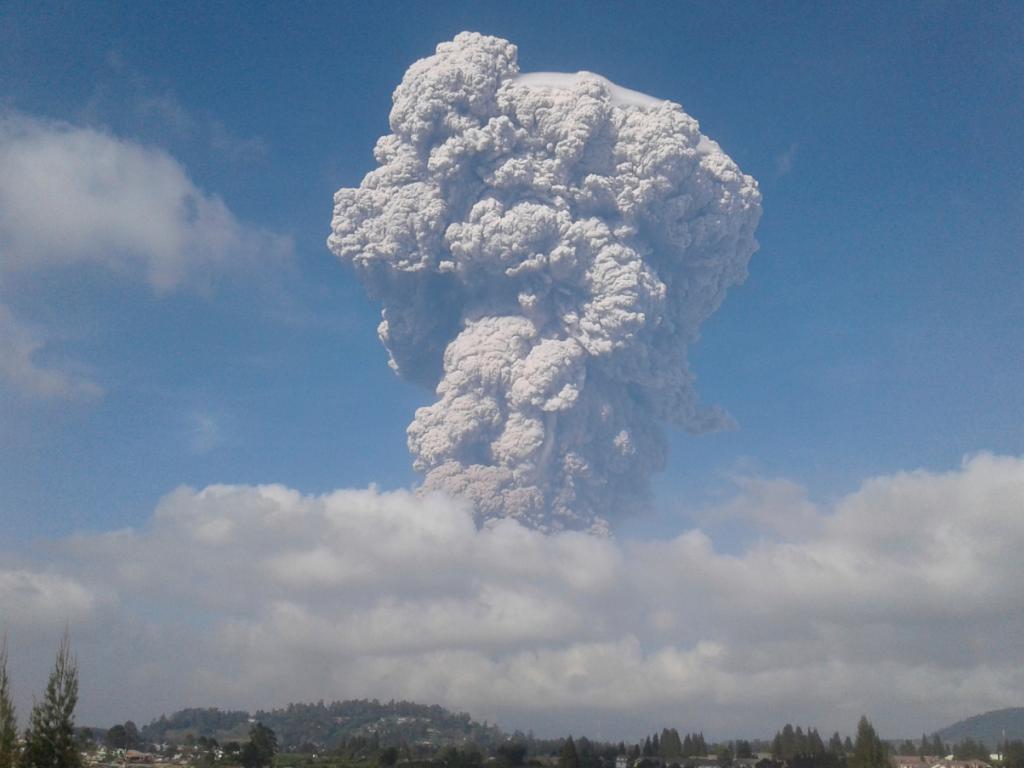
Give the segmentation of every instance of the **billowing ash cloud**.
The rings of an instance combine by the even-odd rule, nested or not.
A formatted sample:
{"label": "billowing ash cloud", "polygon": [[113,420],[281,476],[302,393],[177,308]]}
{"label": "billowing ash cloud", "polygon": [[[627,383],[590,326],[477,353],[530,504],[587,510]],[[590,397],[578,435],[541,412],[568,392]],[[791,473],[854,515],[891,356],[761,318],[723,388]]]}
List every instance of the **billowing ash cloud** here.
{"label": "billowing ash cloud", "polygon": [[438,401],[418,411],[407,433],[416,469],[426,474],[424,486],[471,500],[480,521],[510,516],[538,529],[606,529],[605,516],[634,505],[647,492],[649,475],[665,464],[664,423],[698,432],[722,426],[729,416],[698,404],[686,350],[730,286],[744,280],[761,208],[756,182],[741,171],[678,105],[618,87],[594,74],[519,73],[515,45],[497,38],[464,32],[410,67],[394,94],[389,133],[374,148],[378,165],[357,188],[337,191],[329,247],[355,270],[384,308],[379,334],[399,375],[437,389]]}

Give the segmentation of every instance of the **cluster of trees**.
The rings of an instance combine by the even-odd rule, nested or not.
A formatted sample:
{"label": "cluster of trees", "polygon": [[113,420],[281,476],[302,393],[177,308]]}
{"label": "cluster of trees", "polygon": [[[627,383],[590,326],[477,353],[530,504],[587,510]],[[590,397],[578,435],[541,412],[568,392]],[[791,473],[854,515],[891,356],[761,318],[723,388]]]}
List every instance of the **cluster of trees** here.
{"label": "cluster of trees", "polygon": [[244,743],[229,741],[222,745],[213,737],[199,736],[198,738],[190,734],[181,745],[170,745],[164,754],[167,756],[176,754],[180,751],[190,755],[190,762],[202,768],[211,768],[216,765],[240,765],[244,768],[270,768],[278,751],[277,738],[273,731],[260,723],[256,723],[250,728],[248,740]]}
{"label": "cluster of trees", "polygon": [[771,743],[771,754],[776,761],[784,761],[792,768],[862,768],[888,768],[888,752],[885,746],[866,717],[862,717],[858,723],[856,740],[851,740],[849,736],[844,739],[835,731],[826,743],[815,728],[809,728],[805,731],[802,727],[788,724],[776,733]]}
{"label": "cluster of trees", "polygon": [[660,735],[656,733],[650,736],[646,737],[640,749],[640,755],[646,757],[658,756],[670,760],[696,756],[703,756],[709,754],[709,749],[702,732],[692,734],[688,733],[681,739],[678,732],[675,728],[666,728],[661,731]]}
{"label": "cluster of trees", "polygon": [[771,754],[775,760],[784,760],[789,762],[797,758],[810,758],[832,755],[838,758],[844,756],[853,750],[853,744],[848,736],[844,742],[837,731],[830,737],[827,746],[815,728],[809,728],[805,731],[801,726],[794,726],[787,723],[783,728],[775,734],[771,744]]}
{"label": "cluster of trees", "polygon": [[106,733],[104,739],[106,746],[112,749],[138,749],[142,744],[140,734],[136,724],[130,720],[122,724],[112,726]]}
{"label": "cluster of trees", "polygon": [[238,763],[244,746],[234,739],[222,745],[215,738],[202,736],[196,737],[190,734],[180,747],[176,745],[167,745],[162,753],[166,756],[172,756],[178,754],[179,750],[191,754],[193,763],[206,768],[213,765],[219,761],[224,764],[234,765]]}
{"label": "cluster of trees", "polygon": [[146,743],[161,743],[169,741],[182,741],[188,738],[223,738],[227,734],[234,734],[223,739],[227,741],[242,738],[248,725],[249,713],[244,711],[226,711],[215,708],[186,708],[172,714],[169,718],[163,715],[142,728],[140,736]]}
{"label": "cluster of trees", "polygon": [[620,747],[613,744],[596,742],[584,737],[574,741],[570,735],[559,754],[560,758],[568,745],[570,752],[575,752],[576,758],[576,768],[601,768],[613,764]]}
{"label": "cluster of trees", "polygon": [[[942,741],[939,734],[935,733],[930,739],[926,734],[923,734],[919,743],[917,744],[910,740],[904,740],[898,747],[897,754],[904,755],[912,755],[916,754],[922,758],[929,756],[933,757],[938,756],[944,756],[949,754],[949,749]],[[988,754],[986,753],[983,759],[988,759]]]}
{"label": "cluster of trees", "polygon": [[860,718],[856,741],[833,734],[826,744],[816,729],[787,725],[777,732],[771,744],[741,740],[709,745],[701,732],[687,733],[682,739],[675,729],[664,729],[629,747],[621,742],[617,745],[593,744],[584,739],[566,741],[558,754],[560,768],[595,768],[612,764],[616,755],[625,755],[643,765],[646,757],[652,766],[658,761],[665,764],[685,766],[700,757],[715,755],[720,766],[728,766],[737,758],[750,759],[759,751],[770,749],[774,759],[779,762],[785,761],[790,768],[888,768],[887,750],[867,718]]}
{"label": "cluster of trees", "polygon": [[815,728],[806,729],[788,724],[779,731],[771,742],[740,740],[709,744],[701,731],[687,733],[681,737],[675,728],[666,728],[633,745],[591,742],[584,738],[560,742],[553,746],[548,742],[528,738],[524,745],[526,756],[557,755],[560,764],[571,764],[572,768],[606,768],[614,763],[616,756],[625,755],[641,767],[648,765],[688,766],[701,757],[714,756],[719,766],[729,766],[737,759],[750,759],[757,753],[770,751],[777,762],[785,761],[791,768],[888,768],[886,750],[869,722],[862,717],[856,743],[848,737],[844,739],[836,732],[826,742]]}
{"label": "cluster of trees", "polygon": [[990,759],[990,752],[983,742],[975,740],[967,736],[957,744],[953,745],[952,749],[952,753],[955,759],[962,760],[966,760],[975,759],[987,761]]}
{"label": "cluster of trees", "polygon": [[[990,761],[992,752],[983,741],[967,737],[954,744],[944,744],[938,733],[931,736],[923,735],[918,744],[906,739],[899,744],[898,753],[902,755],[918,754],[921,758],[951,755],[957,760],[975,760]],[[1018,768],[1018,764],[1015,760],[1020,760],[1019,767],[1024,768],[1024,741],[1009,741],[996,746],[995,753],[1001,755],[1004,768]]]}
{"label": "cluster of trees", "polygon": [[[340,750],[354,738],[374,736],[377,740],[374,750],[429,741],[434,747],[472,742],[485,751],[493,751],[506,737],[496,726],[474,721],[468,714],[453,712],[437,705],[423,705],[405,701],[382,702],[373,699],[290,704],[286,707],[255,713],[255,719],[274,730],[283,750],[301,750],[311,746],[318,752]],[[193,708],[179,711],[169,717],[163,716],[142,728],[142,739],[152,742],[176,741],[189,733],[226,740],[243,738],[249,718],[248,712]]]}

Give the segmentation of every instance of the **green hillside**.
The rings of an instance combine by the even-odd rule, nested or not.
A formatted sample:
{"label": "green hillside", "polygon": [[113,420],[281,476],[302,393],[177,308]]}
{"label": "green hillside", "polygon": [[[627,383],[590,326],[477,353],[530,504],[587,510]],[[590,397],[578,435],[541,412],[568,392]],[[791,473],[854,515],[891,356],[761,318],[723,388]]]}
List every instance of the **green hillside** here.
{"label": "green hillside", "polygon": [[1024,706],[991,711],[962,720],[937,732],[945,743],[955,744],[966,738],[982,742],[989,748],[994,750],[997,745],[1005,739],[1013,740],[1020,739],[1024,740]]}
{"label": "green hillside", "polygon": [[305,745],[332,748],[355,736],[371,737],[382,746],[419,743],[438,746],[471,742],[485,748],[498,742],[504,736],[498,727],[475,722],[466,713],[455,713],[436,705],[424,705],[403,701],[351,700],[342,702],[306,704],[290,704],[284,708],[252,713],[241,711],[223,711],[215,708],[183,710],[155,720],[141,729],[142,740],[154,743],[179,743],[202,736],[216,739],[221,743],[246,740],[251,721],[258,721],[274,730],[283,749],[298,748]]}

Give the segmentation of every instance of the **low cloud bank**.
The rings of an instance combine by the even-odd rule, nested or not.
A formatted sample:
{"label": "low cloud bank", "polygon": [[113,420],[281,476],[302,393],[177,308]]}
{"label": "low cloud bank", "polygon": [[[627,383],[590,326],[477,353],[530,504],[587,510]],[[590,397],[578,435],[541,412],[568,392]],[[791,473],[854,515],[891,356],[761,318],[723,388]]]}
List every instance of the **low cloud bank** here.
{"label": "low cloud bank", "polygon": [[[144,529],[80,535],[54,543],[45,570],[27,561],[0,571],[0,604],[10,637],[22,712],[27,711],[31,680],[20,677],[18,659],[41,657],[34,647],[70,621],[83,667],[83,722],[143,719],[183,705],[268,706],[296,700],[366,696],[440,702],[516,727],[619,738],[665,724],[702,728],[713,735],[766,735],[788,719],[846,730],[868,711],[887,735],[911,735],[975,711],[1019,703],[1024,647],[1024,516],[1024,459],[980,454],[949,473],[911,472],[873,478],[826,510],[793,492],[809,525],[798,535],[775,532],[739,554],[722,554],[708,535],[696,528],[668,540],[620,541],[571,532],[546,535],[507,519],[478,530],[468,507],[439,496],[353,489],[313,497],[279,486],[212,486],[201,490],[179,489],[162,500]],[[765,499],[781,504],[772,482],[744,483],[729,513],[757,518]]]}

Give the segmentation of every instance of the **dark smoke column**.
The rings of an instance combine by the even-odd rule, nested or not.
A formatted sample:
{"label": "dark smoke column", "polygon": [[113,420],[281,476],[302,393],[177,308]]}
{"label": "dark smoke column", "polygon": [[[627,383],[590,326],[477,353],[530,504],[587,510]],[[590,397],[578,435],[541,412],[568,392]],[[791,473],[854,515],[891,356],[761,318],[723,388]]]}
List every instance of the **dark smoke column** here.
{"label": "dark smoke column", "polygon": [[394,94],[390,134],[378,140],[374,153],[379,166],[356,187],[337,191],[329,248],[353,268],[383,308],[379,334],[399,375],[436,389],[437,402],[418,410],[407,434],[416,469],[425,473],[424,487],[470,499],[481,522],[509,516],[540,530],[607,530],[606,516],[630,509],[647,496],[649,475],[665,465],[664,424],[702,432],[730,423],[726,413],[699,406],[686,350],[731,285],[744,280],[761,209],[757,183],[741,171],[677,104],[628,91],[594,74],[518,73],[515,45],[501,39],[464,32],[409,68]]}

